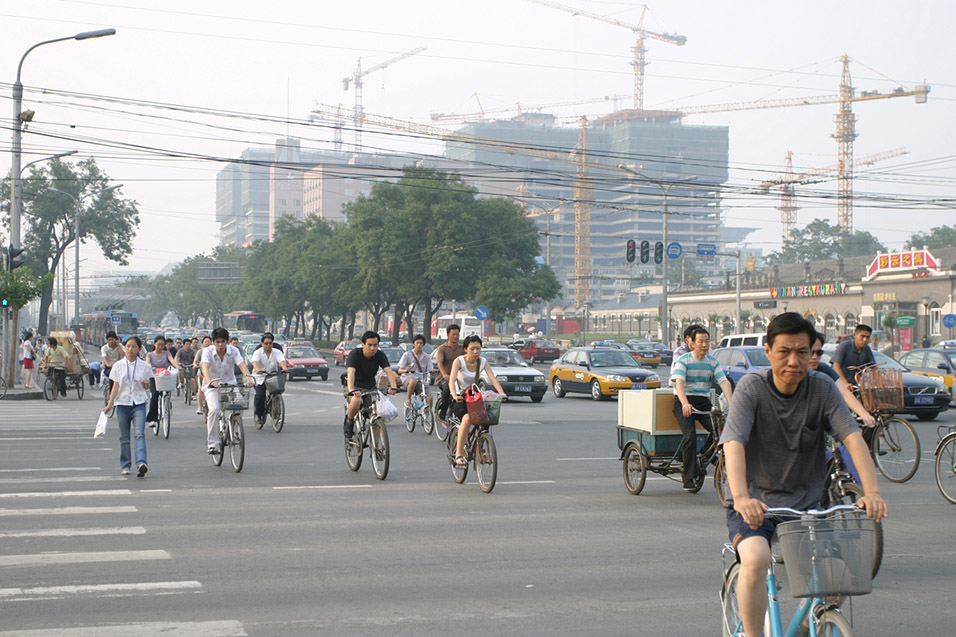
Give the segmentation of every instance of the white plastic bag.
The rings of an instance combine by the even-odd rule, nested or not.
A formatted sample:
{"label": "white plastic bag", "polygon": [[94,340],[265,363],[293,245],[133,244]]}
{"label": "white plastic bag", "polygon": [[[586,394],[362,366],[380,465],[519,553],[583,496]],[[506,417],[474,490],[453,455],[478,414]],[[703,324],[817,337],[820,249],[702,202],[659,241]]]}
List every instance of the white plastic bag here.
{"label": "white plastic bag", "polygon": [[399,414],[399,410],[386,395],[379,391],[377,412],[378,416],[382,418],[386,424],[397,418]]}
{"label": "white plastic bag", "polygon": [[101,411],[94,431],[94,438],[96,438],[104,436],[106,432],[108,420],[108,415],[104,412]]}

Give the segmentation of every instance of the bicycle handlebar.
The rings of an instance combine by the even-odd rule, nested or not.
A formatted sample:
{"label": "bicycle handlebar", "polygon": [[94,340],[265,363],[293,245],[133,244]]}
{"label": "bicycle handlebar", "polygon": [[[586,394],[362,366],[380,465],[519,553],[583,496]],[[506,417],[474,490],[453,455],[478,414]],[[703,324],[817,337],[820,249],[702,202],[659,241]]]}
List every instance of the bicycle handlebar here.
{"label": "bicycle handlebar", "polygon": [[800,517],[808,516],[815,517],[825,517],[832,513],[840,511],[848,511],[859,512],[862,510],[855,505],[850,505],[838,504],[824,510],[811,509],[806,511],[797,510],[787,507],[770,507],[765,513],[765,515],[771,515],[788,514]]}

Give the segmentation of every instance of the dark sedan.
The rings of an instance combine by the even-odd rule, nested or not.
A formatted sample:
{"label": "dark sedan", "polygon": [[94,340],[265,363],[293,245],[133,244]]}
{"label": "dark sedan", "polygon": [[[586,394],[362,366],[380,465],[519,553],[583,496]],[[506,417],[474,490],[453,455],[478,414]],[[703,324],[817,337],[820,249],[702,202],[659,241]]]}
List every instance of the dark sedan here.
{"label": "dark sedan", "polygon": [[671,366],[673,361],[673,350],[662,343],[651,341],[638,341],[633,339],[628,341],[628,344],[634,347],[644,350],[654,349],[660,357],[662,365]]}

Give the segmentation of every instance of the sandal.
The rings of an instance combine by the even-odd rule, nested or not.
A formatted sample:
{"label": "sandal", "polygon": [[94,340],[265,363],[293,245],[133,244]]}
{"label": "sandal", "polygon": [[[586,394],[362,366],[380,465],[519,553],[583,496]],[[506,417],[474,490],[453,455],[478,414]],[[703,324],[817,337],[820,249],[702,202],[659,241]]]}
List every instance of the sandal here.
{"label": "sandal", "polygon": [[466,457],[462,456],[457,456],[455,460],[455,466],[462,467],[467,467],[468,463]]}

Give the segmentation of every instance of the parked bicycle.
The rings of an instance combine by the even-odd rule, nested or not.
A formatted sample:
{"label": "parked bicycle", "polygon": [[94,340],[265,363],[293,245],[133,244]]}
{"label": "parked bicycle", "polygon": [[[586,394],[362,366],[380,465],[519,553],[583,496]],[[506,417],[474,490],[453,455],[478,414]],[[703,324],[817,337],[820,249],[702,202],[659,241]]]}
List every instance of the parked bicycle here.
{"label": "parked bicycle", "polygon": [[380,393],[378,389],[364,389],[355,391],[361,391],[362,405],[355,419],[353,436],[345,440],[346,459],[349,467],[352,471],[358,471],[362,463],[364,449],[368,447],[375,477],[383,481],[387,476],[389,468],[389,441],[384,419],[378,415],[378,404]]}
{"label": "parked bicycle", "polygon": [[[952,504],[956,504],[956,426],[940,425],[937,430],[939,438],[935,452],[935,474],[937,486],[945,499]],[[944,430],[948,432],[944,434]]]}
{"label": "parked bicycle", "polygon": [[209,387],[203,391],[218,391],[220,403],[219,432],[220,452],[212,455],[212,460],[215,466],[221,466],[228,447],[231,462],[235,472],[240,472],[243,468],[245,448],[245,440],[241,412],[248,408],[249,397],[245,387],[234,385],[221,385],[217,387]]}
{"label": "parked bicycle", "polygon": [[428,401],[423,385],[425,383],[417,383],[413,393],[410,405],[406,405],[404,409],[404,415],[407,432],[413,433],[417,423],[421,423],[425,435],[430,435],[435,427],[435,417],[433,407]]}
{"label": "parked bicycle", "polygon": [[264,413],[262,417],[256,419],[256,428],[261,430],[267,419],[271,422],[271,426],[276,433],[281,432],[285,421],[285,408],[283,394],[287,377],[285,372],[274,372],[265,374],[265,398]]}
{"label": "parked bicycle", "polygon": [[[838,505],[822,511],[814,510],[803,512],[788,508],[770,508],[766,514],[779,518],[795,517],[778,525],[777,532],[787,563],[787,573],[792,596],[803,599],[784,633],[773,558],[767,572],[768,609],[765,618],[764,635],[775,637],[797,634],[802,623],[808,622],[810,635],[852,637],[851,615],[840,607],[841,598],[869,593],[872,588],[871,562],[875,530],[874,521],[865,517],[865,512],[853,505]],[[738,637],[744,634],[737,599],[737,589],[740,567],[733,544],[725,544],[722,555],[726,566],[720,595],[724,637]]]}

